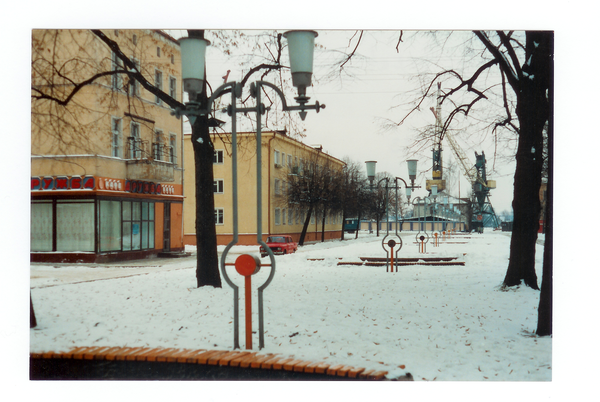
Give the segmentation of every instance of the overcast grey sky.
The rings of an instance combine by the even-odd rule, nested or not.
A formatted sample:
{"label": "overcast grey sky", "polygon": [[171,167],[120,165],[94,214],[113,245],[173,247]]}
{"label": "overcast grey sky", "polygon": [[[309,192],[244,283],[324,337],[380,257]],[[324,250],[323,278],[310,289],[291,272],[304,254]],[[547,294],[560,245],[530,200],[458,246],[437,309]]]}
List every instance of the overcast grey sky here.
{"label": "overcast grey sky", "polygon": [[[447,41],[447,33],[432,35],[403,32],[403,42],[398,44],[400,30],[366,30],[350,63],[345,64],[343,74],[336,73],[335,63],[343,59],[356,45],[359,37],[354,30],[318,30],[317,45],[314,62],[313,86],[307,92],[311,100],[326,104],[327,108],[317,113],[310,111],[304,123],[306,137],[302,141],[310,145],[322,145],[325,151],[340,159],[347,157],[355,161],[378,160],[377,170],[407,179],[406,159],[419,158],[419,185],[424,186],[426,178],[431,178],[431,142],[418,153],[409,152],[407,148],[416,139],[417,131],[435,123],[429,107],[435,107],[435,99],[430,99],[401,126],[390,130],[385,127],[385,122],[398,122],[412,110],[410,103],[419,97],[421,84],[430,82],[431,74],[447,68],[472,70],[482,64],[480,56],[475,57],[467,52],[472,35],[469,31],[454,33]],[[455,135],[469,161],[471,167],[475,162],[474,151],[485,151],[488,161],[488,171],[493,171],[487,178],[497,180],[498,188],[491,193],[492,204],[498,213],[511,209],[514,162],[505,158],[493,159],[495,145],[490,129],[480,132],[473,127]],[[240,80],[244,73],[239,64],[243,50],[224,57],[217,45],[209,47],[207,55],[207,77],[214,90],[223,83],[222,77],[230,70],[229,80]],[[470,184],[460,171],[455,177],[454,186],[446,190],[452,195],[466,197]],[[456,164],[454,154],[445,140],[443,158],[446,173],[451,162]],[[497,151],[499,155],[510,156],[515,150],[502,144]],[[238,131],[252,129],[238,115]],[[226,121],[225,130],[230,130],[230,116],[218,113],[217,118]],[[288,104],[294,104],[295,93],[286,91]],[[187,35],[186,31],[170,31],[176,38]],[[207,29],[206,36],[209,40],[214,38],[215,32]],[[449,113],[451,105],[447,104],[442,111],[442,115]],[[415,195],[426,195],[425,189],[415,191]],[[491,107],[482,102],[480,109]],[[285,128],[283,123],[273,128]],[[274,77],[265,79],[275,83]],[[248,31],[249,35],[260,31]],[[255,75],[252,82],[260,77]]]}

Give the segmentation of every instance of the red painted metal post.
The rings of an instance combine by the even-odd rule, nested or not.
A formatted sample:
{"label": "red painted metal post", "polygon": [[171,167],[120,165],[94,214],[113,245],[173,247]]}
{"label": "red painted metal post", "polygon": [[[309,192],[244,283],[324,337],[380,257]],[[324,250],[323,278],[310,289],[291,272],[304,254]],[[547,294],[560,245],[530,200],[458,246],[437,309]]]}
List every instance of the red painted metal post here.
{"label": "red painted metal post", "polygon": [[245,278],[245,321],[246,326],[245,330],[246,338],[246,349],[252,349],[252,311],[251,288],[251,275],[247,275]]}

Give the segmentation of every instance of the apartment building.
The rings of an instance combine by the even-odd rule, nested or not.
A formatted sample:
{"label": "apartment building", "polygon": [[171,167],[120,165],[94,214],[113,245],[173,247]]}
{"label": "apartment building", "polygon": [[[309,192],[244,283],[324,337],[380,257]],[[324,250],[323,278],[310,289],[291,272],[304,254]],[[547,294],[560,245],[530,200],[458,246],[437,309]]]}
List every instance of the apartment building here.
{"label": "apartment building", "polygon": [[[295,241],[299,241],[307,211],[288,201],[286,194],[290,175],[299,174],[310,165],[325,166],[340,170],[345,166],[344,162],[324,152],[319,148],[314,148],[290,137],[281,131],[262,132],[261,149],[262,223],[263,241],[268,235],[284,234],[292,236]],[[256,133],[238,133],[238,218],[239,244],[252,245],[256,244],[257,211],[256,186],[257,181],[256,156]],[[214,146],[214,184],[215,220],[218,245],[225,245],[232,240],[233,234],[231,134],[219,134],[211,136]],[[186,217],[184,224],[184,244],[196,245],[195,227],[194,158],[190,135],[186,134],[184,138],[185,165],[185,190],[184,213]],[[341,214],[325,215],[325,239],[340,238],[342,229],[342,218]],[[312,214],[305,241],[321,241],[322,225],[322,211]]]}
{"label": "apartment building", "polygon": [[[90,30],[33,30],[32,35],[31,231],[31,260],[50,262],[99,262],[153,257],[163,252],[183,251],[182,215],[183,211],[183,141],[181,121],[170,114],[171,109],[158,98],[125,74],[110,74],[125,68],[113,49]],[[104,34],[116,43],[148,81],[180,101],[183,95],[182,86],[180,48],[177,41],[162,31],[150,30],[102,30]],[[65,100],[75,87],[79,89],[64,106],[55,100]],[[77,85],[92,77],[96,77],[82,86]]]}

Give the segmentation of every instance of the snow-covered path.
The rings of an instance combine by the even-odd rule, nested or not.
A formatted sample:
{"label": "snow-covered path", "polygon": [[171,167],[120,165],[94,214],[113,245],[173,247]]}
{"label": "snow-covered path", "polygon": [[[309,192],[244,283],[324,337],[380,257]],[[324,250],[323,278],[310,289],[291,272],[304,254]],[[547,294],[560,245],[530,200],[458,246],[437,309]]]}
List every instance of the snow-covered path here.
{"label": "snow-covered path", "polygon": [[[416,380],[471,380],[546,381],[552,378],[552,338],[535,336],[539,292],[526,287],[505,291],[499,289],[506,270],[510,237],[499,231],[484,234],[458,237],[437,247],[428,246],[426,256],[458,257],[466,266],[400,266],[397,273],[386,272],[386,267],[338,266],[338,261],[358,261],[361,256],[382,257],[381,237],[361,234],[360,239],[315,244],[304,247],[292,255],[278,256],[275,278],[265,292],[265,353],[276,353],[301,359],[387,370],[389,379],[410,372]],[[233,349],[233,291],[225,282],[222,289],[195,288],[194,258],[180,260],[149,260],[142,263],[115,265],[53,267],[37,264],[31,266],[31,292],[39,326],[31,332],[30,351],[66,350],[74,346],[139,346],[220,349]],[[404,245],[399,257],[419,257],[413,233],[402,233]],[[254,289],[266,280],[270,269],[264,268],[252,278]],[[537,245],[538,281],[541,277],[543,246]],[[257,247],[234,247],[235,253],[256,252]],[[243,288],[241,277],[231,268],[230,275]],[[255,331],[258,308],[254,299]],[[243,299],[239,318],[243,327]],[[243,348],[244,332],[240,328],[240,342]]]}

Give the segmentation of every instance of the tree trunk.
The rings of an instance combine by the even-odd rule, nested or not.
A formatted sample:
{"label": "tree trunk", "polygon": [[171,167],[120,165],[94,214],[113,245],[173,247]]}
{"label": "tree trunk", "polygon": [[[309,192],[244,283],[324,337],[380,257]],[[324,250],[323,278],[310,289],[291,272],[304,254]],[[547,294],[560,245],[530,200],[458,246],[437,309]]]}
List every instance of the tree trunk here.
{"label": "tree trunk", "polygon": [[[197,267],[196,269],[197,287],[207,286],[222,287],[219,270],[214,209],[214,190],[213,167],[214,148],[209,133],[208,116],[202,116],[197,118],[192,127],[192,141],[195,159],[195,171],[196,221]],[[202,95],[204,103],[205,105],[207,101],[206,95]]]}
{"label": "tree trunk", "polygon": [[30,293],[30,328],[35,328],[37,325],[37,321],[35,315],[34,309],[32,301],[31,292]]}
{"label": "tree trunk", "polygon": [[546,205],[545,220],[545,237],[543,267],[542,282],[538,312],[538,320],[536,334],[540,336],[552,335],[553,288],[553,263],[552,259],[553,251],[553,213],[552,209],[553,205],[553,190],[552,153],[551,147],[552,145],[552,134],[550,130],[548,137],[549,138],[548,145],[549,167]]}
{"label": "tree trunk", "polygon": [[[538,320],[536,334],[540,336],[552,335],[553,289],[553,198],[553,116],[554,87],[553,82],[550,82],[548,94],[549,96],[550,109],[548,125],[547,155],[548,177],[547,192],[545,212],[545,237],[543,267],[542,281],[539,306],[538,309]],[[553,61],[551,64],[552,78],[553,76]],[[552,38],[551,46],[553,50],[553,38]]]}
{"label": "tree trunk", "polygon": [[358,238],[359,230],[360,232],[361,222],[361,214],[359,211],[357,221],[357,226],[355,238],[356,239]]}
{"label": "tree trunk", "polygon": [[344,229],[346,217],[346,212],[345,208],[342,212],[342,227],[340,240],[343,241],[344,241],[345,231]]}
{"label": "tree trunk", "polygon": [[324,242],[325,240],[325,219],[326,221],[325,214],[325,210],[323,213],[322,223],[321,236],[321,242]]}
{"label": "tree trunk", "polygon": [[298,245],[303,247],[305,239],[305,238],[310,220],[310,219],[312,212],[313,207],[311,205],[308,210],[306,218],[303,227]]}
{"label": "tree trunk", "polygon": [[520,80],[517,96],[517,112],[520,128],[517,151],[513,201],[514,219],[510,250],[510,260],[503,286],[517,286],[523,280],[526,285],[534,289],[539,289],[535,269],[535,248],[539,226],[540,208],[539,194],[543,162],[543,129],[549,117],[548,101],[546,92],[550,79],[550,63],[552,55],[550,40],[552,36],[552,32],[527,32],[526,43],[526,64],[522,67],[526,75]]}

